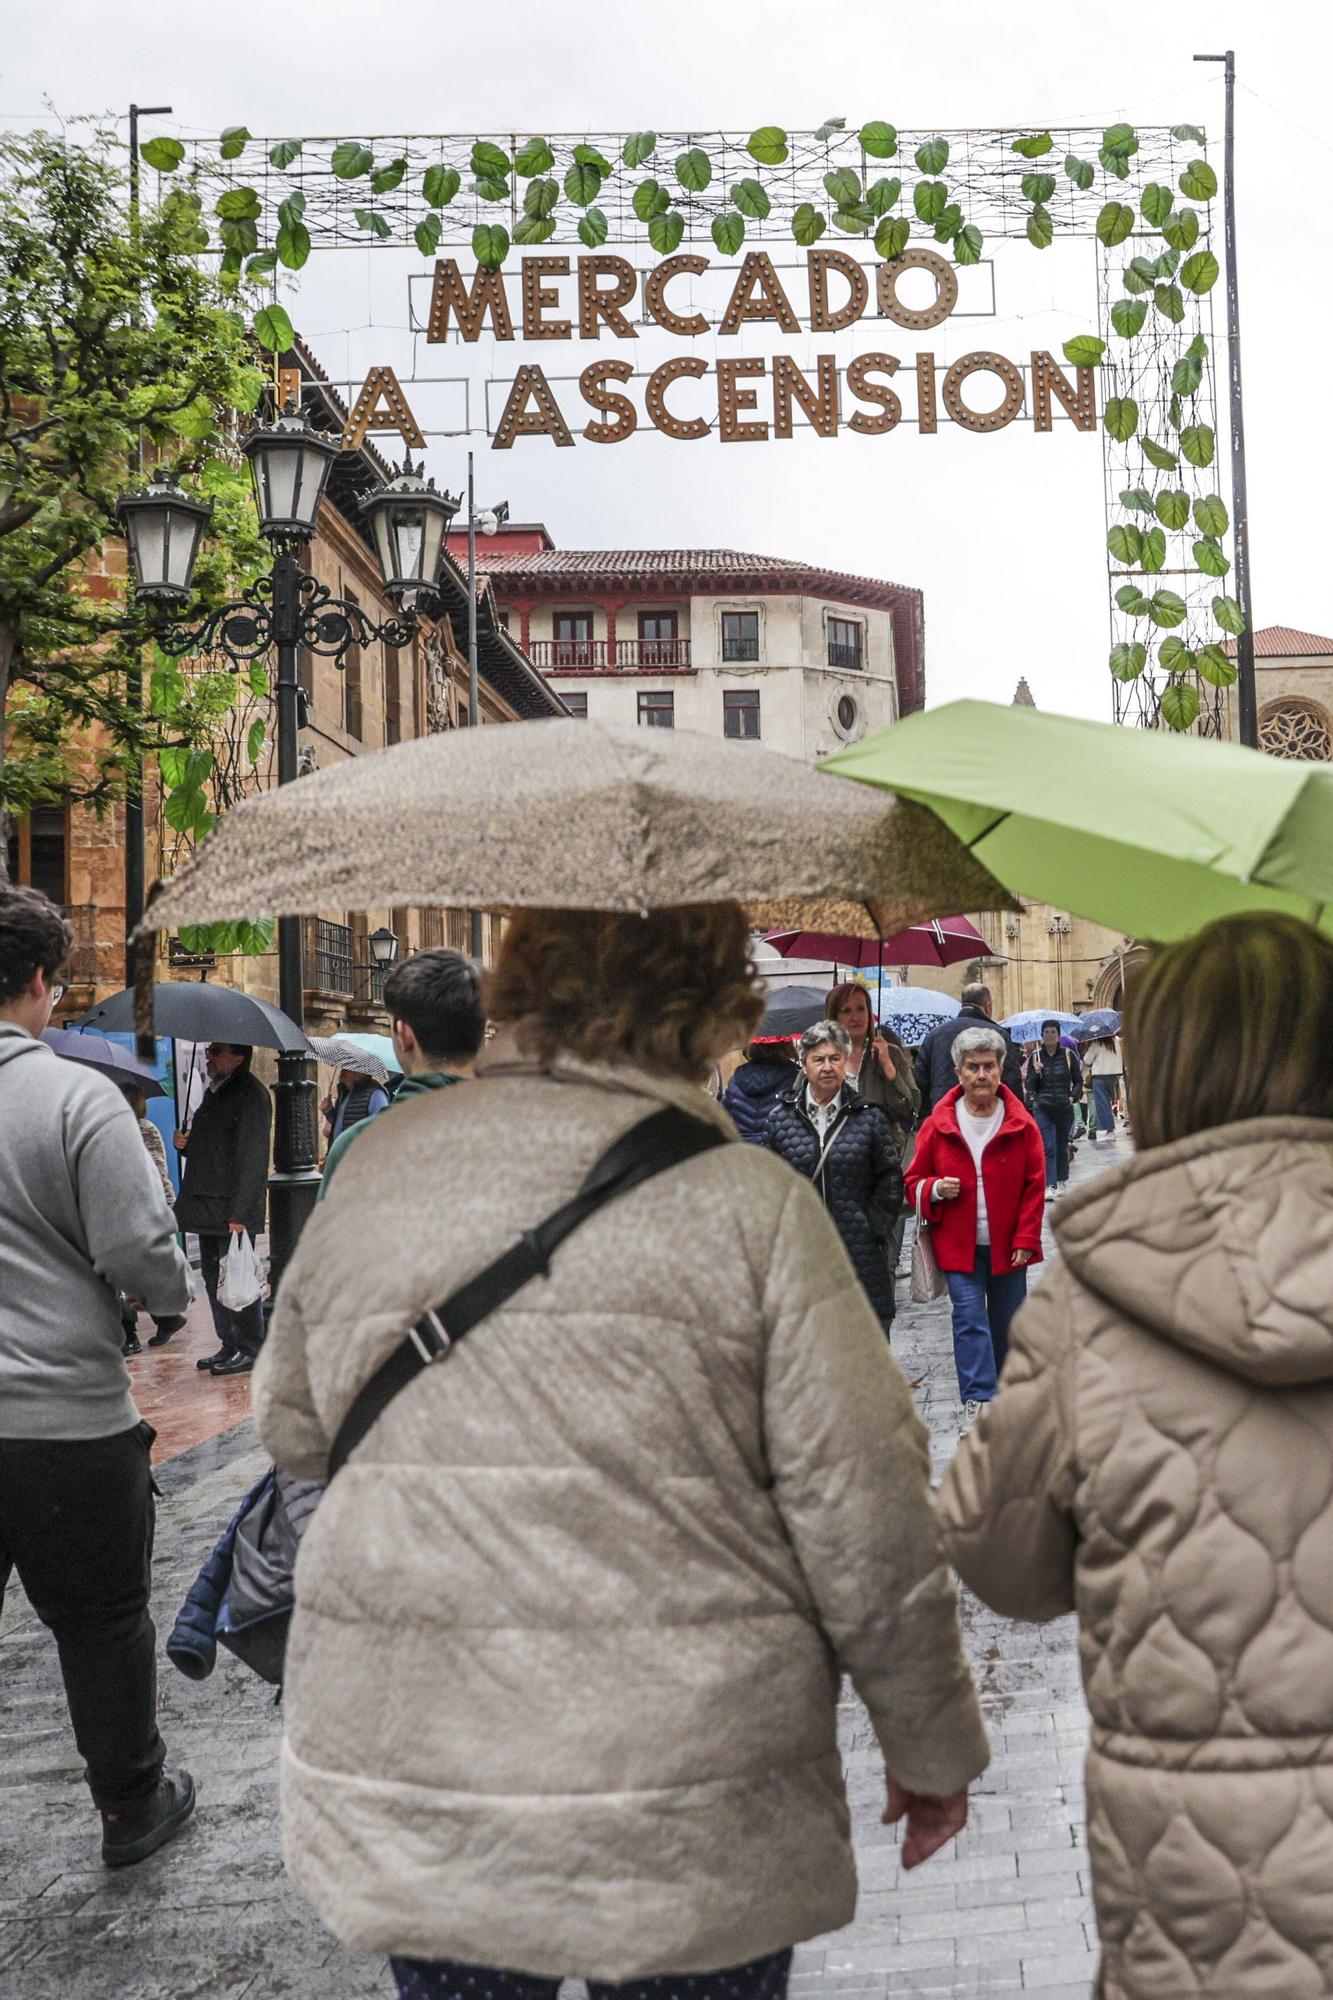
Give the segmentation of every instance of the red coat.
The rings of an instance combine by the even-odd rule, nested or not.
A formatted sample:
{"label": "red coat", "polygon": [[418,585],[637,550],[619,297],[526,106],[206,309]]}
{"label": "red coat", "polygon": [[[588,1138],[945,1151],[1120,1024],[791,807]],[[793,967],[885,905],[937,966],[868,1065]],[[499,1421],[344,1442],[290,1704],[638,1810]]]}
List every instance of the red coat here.
{"label": "red coat", "polygon": [[[960,1085],[939,1101],[921,1127],[906,1177],[907,1205],[915,1206],[917,1187],[926,1182],[925,1210],[931,1226],[935,1255],[941,1271],[971,1272],[975,1263],[977,1199],[976,1172],[971,1152],[959,1129],[956,1106],[963,1093]],[[1042,1260],[1041,1237],[1045,1195],[1045,1160],[1043,1143],[1035,1120],[1013,1092],[1001,1086],[1004,1116],[998,1131],[981,1156],[994,1272],[1012,1270],[1014,1250],[1030,1250],[1033,1262]],[[938,1201],[933,1198],[933,1182],[953,1176],[961,1182],[961,1193],[953,1200]]]}

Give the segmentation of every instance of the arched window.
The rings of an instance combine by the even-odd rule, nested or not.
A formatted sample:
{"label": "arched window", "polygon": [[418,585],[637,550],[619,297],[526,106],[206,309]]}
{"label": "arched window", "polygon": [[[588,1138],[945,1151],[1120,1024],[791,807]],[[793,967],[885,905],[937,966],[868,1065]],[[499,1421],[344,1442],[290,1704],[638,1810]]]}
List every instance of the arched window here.
{"label": "arched window", "polygon": [[1328,711],[1312,698],[1288,696],[1266,704],[1259,714],[1259,747],[1270,754],[1287,759],[1318,761],[1333,761],[1333,726]]}

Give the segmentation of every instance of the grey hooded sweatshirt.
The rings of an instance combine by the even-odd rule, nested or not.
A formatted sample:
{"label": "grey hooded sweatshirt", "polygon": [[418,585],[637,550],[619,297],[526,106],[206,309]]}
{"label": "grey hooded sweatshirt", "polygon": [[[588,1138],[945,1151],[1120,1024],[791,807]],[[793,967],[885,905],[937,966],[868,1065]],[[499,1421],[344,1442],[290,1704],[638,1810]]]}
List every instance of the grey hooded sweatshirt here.
{"label": "grey hooded sweatshirt", "polygon": [[129,1105],[115,1085],[92,1069],[63,1059],[14,1023],[0,1020],[0,1438],[82,1440],[117,1434],[139,1421],[124,1360],[116,1292],[123,1291],[159,1317],[184,1312],[190,1296],[188,1266],[175,1240],[175,1221]]}

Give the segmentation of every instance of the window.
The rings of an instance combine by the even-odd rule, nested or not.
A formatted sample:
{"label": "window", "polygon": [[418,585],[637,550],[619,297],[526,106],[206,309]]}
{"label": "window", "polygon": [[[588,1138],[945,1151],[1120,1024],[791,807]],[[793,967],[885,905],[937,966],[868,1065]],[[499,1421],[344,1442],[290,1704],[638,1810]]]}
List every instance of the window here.
{"label": "window", "polygon": [[827,622],[828,650],[828,664],[832,667],[861,669],[863,665],[863,627],[858,621],[841,618],[830,617]]}
{"label": "window", "polygon": [[723,691],[724,736],[737,739],[758,739],[760,735],[760,696],[758,690]]}
{"label": "window", "polygon": [[638,696],[638,720],[640,725],[669,729],[674,728],[674,692],[640,692]]}
{"label": "window", "polygon": [[385,745],[394,745],[402,740],[401,672],[399,651],[387,646],[383,649],[385,684]]}
{"label": "window", "polygon": [[591,612],[556,612],[553,623],[554,641],[551,665],[558,667],[589,666],[593,664],[592,627]]}
{"label": "window", "polygon": [[673,666],[679,664],[680,658],[679,648],[678,613],[674,610],[654,612],[640,612],[638,619],[639,645],[639,665],[644,666]]}
{"label": "window", "polygon": [[[346,650],[343,666],[343,724],[347,735],[360,739],[363,734],[362,676],[362,658],[359,644],[353,643]],[[345,590],[346,599],[354,606],[360,602],[352,591]]]}
{"label": "window", "polygon": [[858,716],[857,702],[849,696],[845,695],[839,698],[836,708],[837,721],[842,731],[849,734],[855,727]]}
{"label": "window", "polygon": [[723,661],[728,662],[759,661],[759,616],[757,611],[737,611],[722,613]]}
{"label": "window", "polygon": [[11,882],[40,890],[54,902],[63,906],[67,899],[67,824],[65,808],[53,805],[33,806],[25,817],[12,824],[8,842],[8,875]]}
{"label": "window", "polygon": [[567,691],[561,690],[561,697],[572,715],[581,719],[587,719],[588,711],[588,694],[584,691]]}

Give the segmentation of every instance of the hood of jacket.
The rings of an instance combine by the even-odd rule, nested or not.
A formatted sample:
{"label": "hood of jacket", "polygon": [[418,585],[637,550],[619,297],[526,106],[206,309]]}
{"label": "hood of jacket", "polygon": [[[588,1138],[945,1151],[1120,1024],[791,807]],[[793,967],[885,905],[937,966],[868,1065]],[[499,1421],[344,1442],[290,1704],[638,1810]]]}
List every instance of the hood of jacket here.
{"label": "hood of jacket", "polygon": [[16,1023],[0,1020],[0,1066],[32,1054],[42,1054],[56,1060],[54,1051],[50,1045],[32,1037],[28,1032]]}
{"label": "hood of jacket", "polygon": [[[948,1131],[961,1138],[957,1109],[964,1095],[962,1085],[956,1085],[943,1097],[938,1100],[930,1114],[931,1119],[943,1130]],[[1030,1119],[1030,1114],[1018,1095],[1005,1085],[1001,1085],[999,1095],[1004,1114],[997,1133],[1009,1132],[1024,1126]]]}
{"label": "hood of jacket", "polygon": [[801,1072],[795,1065],[785,1062],[748,1059],[733,1072],[729,1086],[744,1096],[758,1099],[769,1093],[776,1087],[797,1078],[804,1080]]}
{"label": "hood of jacket", "polygon": [[1115,1310],[1248,1381],[1273,1387],[1333,1380],[1333,1121],[1274,1116],[1216,1128],[1135,1157],[1064,1200],[1052,1227],[1074,1276]]}

